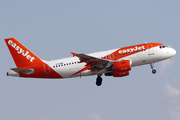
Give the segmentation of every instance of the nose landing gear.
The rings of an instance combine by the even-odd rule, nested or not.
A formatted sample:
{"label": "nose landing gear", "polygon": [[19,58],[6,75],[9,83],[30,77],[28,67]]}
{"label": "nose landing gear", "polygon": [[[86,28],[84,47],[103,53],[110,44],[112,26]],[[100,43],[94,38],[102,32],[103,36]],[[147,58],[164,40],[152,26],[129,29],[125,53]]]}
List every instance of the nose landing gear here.
{"label": "nose landing gear", "polygon": [[156,74],[156,70],[154,68],[154,63],[152,63],[150,64],[152,71],[153,72],[151,73]]}

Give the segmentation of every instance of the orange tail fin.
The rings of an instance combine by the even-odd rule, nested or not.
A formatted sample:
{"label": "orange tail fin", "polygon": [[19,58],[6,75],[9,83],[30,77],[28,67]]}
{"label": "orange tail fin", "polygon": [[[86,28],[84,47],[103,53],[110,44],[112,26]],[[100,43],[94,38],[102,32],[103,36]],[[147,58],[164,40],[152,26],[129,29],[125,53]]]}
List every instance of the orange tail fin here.
{"label": "orange tail fin", "polygon": [[5,39],[5,41],[13,58],[15,63],[18,68],[26,68],[26,67],[38,65],[40,63],[42,63],[42,60],[39,58],[29,50],[27,48],[14,38],[9,38]]}

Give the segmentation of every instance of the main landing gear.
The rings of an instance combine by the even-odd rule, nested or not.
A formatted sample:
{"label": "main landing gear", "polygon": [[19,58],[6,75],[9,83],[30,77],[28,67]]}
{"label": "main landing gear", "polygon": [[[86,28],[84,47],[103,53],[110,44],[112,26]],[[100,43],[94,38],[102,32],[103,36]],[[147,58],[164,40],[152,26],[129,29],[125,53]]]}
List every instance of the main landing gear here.
{"label": "main landing gear", "polygon": [[150,64],[152,71],[153,72],[151,73],[156,74],[156,70],[154,68],[154,63],[152,63]]}
{"label": "main landing gear", "polygon": [[99,75],[97,75],[96,84],[97,86],[101,86],[102,82],[102,77]]}

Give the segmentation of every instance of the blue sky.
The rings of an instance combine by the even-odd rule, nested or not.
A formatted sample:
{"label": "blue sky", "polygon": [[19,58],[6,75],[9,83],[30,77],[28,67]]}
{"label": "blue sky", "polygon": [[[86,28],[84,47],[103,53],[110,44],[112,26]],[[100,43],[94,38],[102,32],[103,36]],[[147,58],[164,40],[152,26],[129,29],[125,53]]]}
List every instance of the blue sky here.
{"label": "blue sky", "polygon": [[[179,7],[180,1],[176,0],[148,0],[133,0],[125,1],[115,0],[111,1],[95,0],[87,1],[81,0],[73,1],[75,0],[60,1],[53,0],[49,1],[43,0],[34,1],[36,0],[26,1],[18,0],[14,1],[10,0],[0,0],[0,46],[1,50],[0,89],[0,119],[5,120],[57,120],[61,119],[66,120],[114,120],[118,119],[129,120],[150,120],[154,119],[173,120],[180,120],[180,98],[179,61],[180,18],[179,13],[180,9]],[[156,42],[163,43],[176,49],[177,53],[174,57],[168,60],[154,64],[158,74],[152,75],[150,65],[141,66],[132,68],[129,76],[123,78],[103,77],[103,83],[101,87],[96,87],[95,82],[96,76],[58,80],[29,79],[25,78],[7,77],[6,73],[11,68],[16,67],[13,61],[5,43],[4,38],[14,37],[42,59],[49,60],[63,58],[72,56],[70,52],[83,53],[89,53],[111,49],[148,42]]]}

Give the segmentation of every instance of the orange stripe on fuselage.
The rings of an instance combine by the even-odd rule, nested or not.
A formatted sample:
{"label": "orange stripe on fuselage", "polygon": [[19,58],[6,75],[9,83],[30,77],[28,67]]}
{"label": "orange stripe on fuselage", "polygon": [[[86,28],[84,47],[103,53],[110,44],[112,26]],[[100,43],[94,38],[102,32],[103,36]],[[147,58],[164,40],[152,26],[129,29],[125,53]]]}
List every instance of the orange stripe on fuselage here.
{"label": "orange stripe on fuselage", "polygon": [[158,43],[145,43],[147,44],[143,44],[131,46],[121,48],[110,54],[103,57],[103,59],[110,60],[115,60],[129,56],[142,51],[148,50],[148,49],[162,45],[164,44]]}

